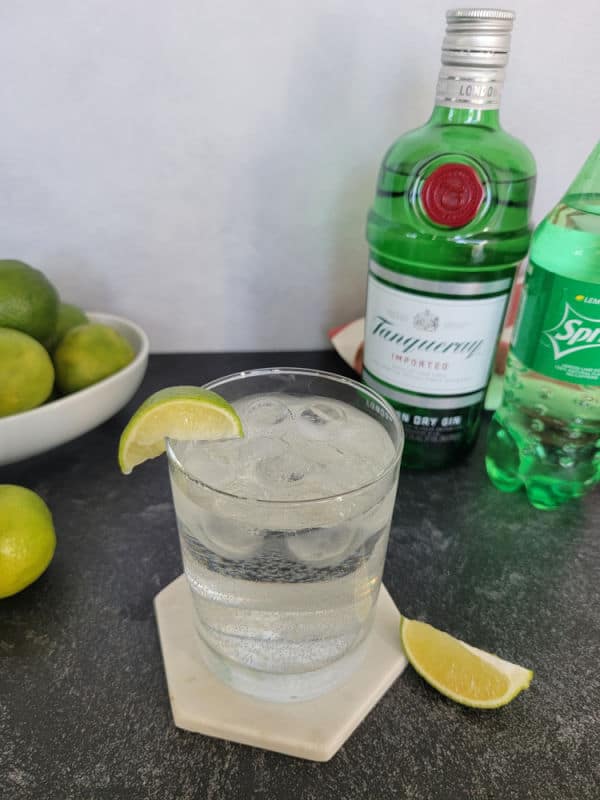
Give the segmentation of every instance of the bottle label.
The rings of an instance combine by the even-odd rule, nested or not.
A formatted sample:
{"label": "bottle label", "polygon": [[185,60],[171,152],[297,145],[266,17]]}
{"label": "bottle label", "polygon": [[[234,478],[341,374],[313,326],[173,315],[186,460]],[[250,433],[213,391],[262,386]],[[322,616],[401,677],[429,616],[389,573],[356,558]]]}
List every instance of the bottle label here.
{"label": "bottle label", "polygon": [[454,108],[474,108],[488,110],[494,110],[499,108],[504,78],[504,70],[479,68],[453,67],[445,65],[441,68],[436,89],[436,105]]}
{"label": "bottle label", "polygon": [[526,367],[547,377],[578,384],[598,384],[600,380],[600,285],[576,280],[555,273],[530,263],[513,337],[512,349],[517,357]]}
{"label": "bottle label", "polygon": [[[365,342],[364,367],[378,383],[387,385],[378,387],[387,396],[399,402],[433,408],[448,408],[471,405],[481,400],[487,383],[510,288],[511,279],[487,283],[462,284],[457,282],[429,281],[396,274],[371,261],[365,322]],[[383,271],[410,285],[412,281],[419,285],[414,288],[448,297],[417,294],[396,286],[389,286],[380,279]],[[408,392],[430,397],[415,397]],[[502,293],[490,297],[493,291]]]}

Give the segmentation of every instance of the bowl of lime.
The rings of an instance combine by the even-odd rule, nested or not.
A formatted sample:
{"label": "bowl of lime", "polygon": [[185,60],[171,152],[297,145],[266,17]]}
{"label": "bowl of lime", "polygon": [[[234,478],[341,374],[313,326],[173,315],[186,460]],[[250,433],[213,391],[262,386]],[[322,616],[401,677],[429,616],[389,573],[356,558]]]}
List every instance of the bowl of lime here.
{"label": "bowl of lime", "polygon": [[119,411],[131,398],[141,383],[147,367],[149,345],[147,336],[140,327],[128,319],[102,312],[86,312],[73,305],[61,302],[55,289],[42,273],[20,262],[0,260],[0,465],[16,462],[65,443],[95,428]]}

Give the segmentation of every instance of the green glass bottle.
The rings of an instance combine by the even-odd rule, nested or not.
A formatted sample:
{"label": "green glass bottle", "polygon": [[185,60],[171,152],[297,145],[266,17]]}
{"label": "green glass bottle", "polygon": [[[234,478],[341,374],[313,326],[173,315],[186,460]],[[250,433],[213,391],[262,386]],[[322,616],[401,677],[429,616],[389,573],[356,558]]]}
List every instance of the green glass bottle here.
{"label": "green glass bottle", "polygon": [[375,200],[368,217],[367,234],[370,249],[363,380],[384,395],[398,411],[406,433],[403,466],[430,468],[450,465],[467,453],[476,441],[485,392],[508,297],[517,266],[527,252],[531,233],[530,212],[535,184],[535,163],[528,148],[500,128],[498,109],[514,13],[489,9],[461,9],[448,12],[435,108],[429,122],[397,140],[385,156],[379,175]]}
{"label": "green glass bottle", "polygon": [[511,491],[524,487],[532,504],[541,509],[553,509],[570,499],[579,497],[600,481],[600,141],[562,200],[536,229],[533,238],[526,278],[507,364],[502,402],[494,417],[489,431],[486,466],[490,479],[500,490]]}

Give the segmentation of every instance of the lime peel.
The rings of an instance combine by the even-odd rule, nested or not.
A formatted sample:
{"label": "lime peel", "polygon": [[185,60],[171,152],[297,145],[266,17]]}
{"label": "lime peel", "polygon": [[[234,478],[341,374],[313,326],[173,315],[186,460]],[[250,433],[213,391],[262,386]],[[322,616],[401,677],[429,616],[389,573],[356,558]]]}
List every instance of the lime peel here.
{"label": "lime peel", "polygon": [[162,389],[148,397],[136,411],[122,433],[119,445],[119,464],[123,474],[129,474],[136,465],[160,455],[165,451],[165,439],[169,438],[181,440],[213,440],[243,436],[242,424],[234,408],[217,393],[194,386],[177,386]]}
{"label": "lime peel", "polygon": [[424,680],[447,697],[465,706],[483,709],[498,708],[507,704],[522,691],[528,688],[533,678],[533,671],[502,659],[495,655],[472,646],[426,623],[401,617],[400,634],[402,647],[408,661]]}
{"label": "lime peel", "polygon": [[18,593],[38,579],[48,567],[54,555],[56,544],[56,536],[51,513],[43,499],[34,492],[24,487],[10,484],[0,484],[0,600]]}

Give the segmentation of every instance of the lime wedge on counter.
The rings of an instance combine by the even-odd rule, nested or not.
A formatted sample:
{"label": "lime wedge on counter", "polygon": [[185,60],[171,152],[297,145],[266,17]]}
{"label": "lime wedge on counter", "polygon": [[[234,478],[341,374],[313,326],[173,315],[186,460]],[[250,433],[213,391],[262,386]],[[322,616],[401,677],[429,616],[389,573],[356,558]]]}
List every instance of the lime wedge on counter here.
{"label": "lime wedge on counter", "polygon": [[418,673],[432,686],[450,699],[467,706],[478,708],[497,708],[505,705],[530,685],[533,675],[532,671],[504,660],[496,656],[471,646],[423,622],[412,620],[402,617],[400,631],[402,646],[408,660]]}
{"label": "lime wedge on counter", "polygon": [[213,440],[243,436],[242,424],[234,408],[216,393],[193,386],[177,386],[163,389],[149,396],[134,414],[121,435],[118,456],[121,471],[128,475],[136,465],[160,455],[165,451],[165,438],[184,440]]}

